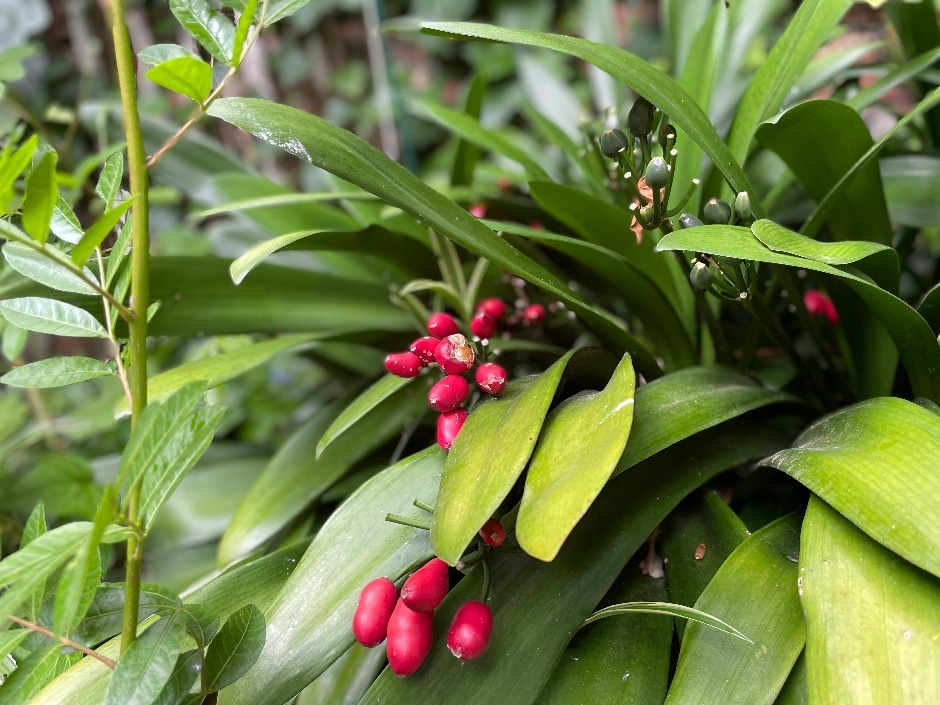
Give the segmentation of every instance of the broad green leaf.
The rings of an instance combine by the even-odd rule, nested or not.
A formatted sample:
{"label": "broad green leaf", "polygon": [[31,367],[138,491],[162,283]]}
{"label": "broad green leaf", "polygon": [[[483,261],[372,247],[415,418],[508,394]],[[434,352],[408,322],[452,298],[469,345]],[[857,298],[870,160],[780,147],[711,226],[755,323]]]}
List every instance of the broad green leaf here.
{"label": "broad green leaf", "polygon": [[14,387],[35,388],[48,388],[64,386],[98,378],[115,375],[115,370],[112,365],[95,359],[83,357],[57,357],[16,367],[1,377],[0,382]]}
{"label": "broad green leaf", "polygon": [[50,227],[53,234],[60,239],[71,244],[77,244],[85,234],[78,219],[75,215],[70,204],[60,196],[57,201],[53,211]]}
{"label": "broad green leaf", "polygon": [[295,432],[273,457],[239,506],[226,529],[219,546],[219,562],[224,565],[256,548],[290,523],[318,497],[361,459],[399,433],[409,421],[427,409],[426,386],[413,385],[381,402],[336,440],[317,458],[316,449],[319,441],[338,413],[338,403],[315,414]]}
{"label": "broad green leaf", "polygon": [[222,13],[211,8],[206,0],[169,0],[170,9],[180,23],[213,57],[224,64],[231,65],[235,38],[235,28],[231,21]]}
{"label": "broad green leaf", "polygon": [[383,648],[368,648],[356,643],[339,658],[296,697],[295,705],[357,705],[362,697],[385,664],[386,656]]}
{"label": "broad green leaf", "polygon": [[[185,702],[184,698],[190,691],[203,669],[203,653],[201,649],[195,649],[181,653],[178,657],[170,677],[162,689],[158,698],[154,701],[153,705],[178,705]],[[200,703],[202,697],[200,693]]]}
{"label": "broad green leaf", "polygon": [[637,368],[648,379],[654,379],[662,373],[646,349],[622,329],[622,324],[610,314],[587,304],[562,281],[499,237],[457,204],[432,189],[417,177],[358,137],[303,111],[262,100],[229,98],[216,100],[207,112],[287,150],[291,153],[373,193],[386,202],[411,214],[419,221],[455,243],[532,282],[551,296],[561,301],[615,346],[630,351]]}
{"label": "broad green leaf", "polygon": [[[263,6],[265,10],[263,26],[268,26],[297,12],[306,6],[311,0],[269,0]],[[224,0],[224,4],[237,10],[244,12],[251,0]]]}
{"label": "broad green leaf", "polygon": [[232,67],[238,67],[241,63],[246,42],[259,5],[259,0],[247,0],[237,23],[232,52]]}
{"label": "broad green leaf", "polygon": [[232,613],[208,647],[203,667],[206,687],[210,692],[222,689],[237,680],[254,664],[265,643],[265,621],[262,612],[254,605],[250,604]]}
{"label": "broad green leaf", "polygon": [[63,655],[61,646],[54,644],[33,652],[19,662],[16,669],[0,684],[0,702],[4,705],[20,705],[20,703],[32,703],[32,696],[57,675],[79,660],[81,656],[78,652]]}
{"label": "broad green leaf", "polygon": [[58,188],[56,173],[57,154],[53,149],[44,154],[26,179],[26,184],[22,207],[22,219],[23,229],[37,242],[44,243],[48,236],[54,208],[58,198]]}
{"label": "broad green leaf", "polygon": [[585,626],[603,618],[640,613],[662,615],[692,621],[730,635],[749,643],[753,643],[749,638],[729,624],[715,617],[700,610],[673,603],[663,602],[629,602],[609,606],[595,612],[585,620]]}
{"label": "broad green leaf", "polygon": [[320,456],[329,444],[387,398],[410,383],[411,378],[403,378],[390,374],[382,377],[360,394],[347,406],[343,410],[330,425],[317,443],[316,456]]}
{"label": "broad green leaf", "polygon": [[[662,250],[685,250],[771,263],[812,270],[838,277],[846,282],[870,307],[892,337],[908,372],[915,394],[936,400],[940,399],[940,376],[935,372],[940,369],[940,350],[929,327],[921,316],[905,302],[864,278],[842,269],[811,260],[773,251],[763,245],[749,229],[735,226],[702,226],[673,232],[663,238],[656,246]],[[782,228],[771,221],[759,220],[753,226],[754,231],[764,234]]]}
{"label": "broad green leaf", "polygon": [[23,329],[53,335],[77,337],[107,337],[107,332],[94,316],[76,306],[59,301],[37,297],[25,297],[0,301],[0,314],[11,323]]}
{"label": "broad green leaf", "polygon": [[805,648],[790,673],[775,702],[775,705],[808,705],[807,680],[806,653]]}
{"label": "broad green leaf", "polygon": [[87,230],[83,238],[73,249],[71,253],[72,261],[79,266],[85,263],[94,251],[113,230],[133,203],[134,196],[107,211]]}
{"label": "broad green leaf", "polygon": [[[124,584],[102,583],[82,621],[73,634],[88,644],[96,644],[120,633],[122,625],[123,609],[126,598]],[[170,614],[179,611],[181,604],[180,598],[161,586],[146,583],[141,586],[137,620],[141,621],[157,613]]]}
{"label": "broad green leaf", "polygon": [[539,434],[539,440],[531,459],[516,524],[516,535],[520,545],[528,554],[545,561],[554,559],[565,540],[598,495],[614,470],[627,442],[633,418],[635,377],[629,355],[625,355],[603,391],[581,393],[567,399],[549,414]]}
{"label": "broad green leaf", "polygon": [[[220,693],[219,705],[256,705],[260,702],[283,702],[296,695],[354,643],[350,625],[360,589],[375,577],[385,575],[395,577],[406,567],[431,555],[426,532],[384,521],[386,512],[405,514],[416,511],[412,505],[414,497],[433,504],[444,462],[444,452],[435,447],[404,460],[369,480],[335,512],[321,529],[270,608],[266,609],[267,639],[258,660],[243,677]],[[354,536],[369,536],[368,542],[350,541]]]}
{"label": "broad green leaf", "polygon": [[540,376],[511,381],[501,394],[478,405],[463,426],[448,454],[440,490],[431,524],[431,541],[436,554],[451,565],[455,565],[470,542],[503,501],[523,471],[534,449],[547,413],[573,352],[568,352]]}
{"label": "broad green leaf", "polygon": [[926,154],[913,154],[886,157],[879,162],[889,213],[892,221],[911,226],[928,227],[940,221],[940,204],[932,197],[940,188],[940,159]]}
{"label": "broad green leaf", "polygon": [[857,240],[845,240],[833,242],[821,242],[783,228],[766,229],[760,228],[754,231],[754,235],[766,246],[773,251],[790,254],[834,266],[851,264],[875,255],[892,253],[891,261],[897,270],[897,255],[891,247],[877,243]]}
{"label": "broad green leaf", "polygon": [[10,201],[13,195],[13,184],[25,170],[31,162],[34,153],[38,145],[38,135],[34,134],[19,146],[16,150],[11,153],[4,150],[3,155],[7,157],[0,161],[0,213],[7,214],[13,207]]}
{"label": "broad green leaf", "polygon": [[797,563],[799,556],[799,517],[792,515],[776,521],[750,536],[736,549],[718,571],[696,603],[695,608],[718,618],[740,630],[752,643],[746,642],[696,622],[690,623],[686,628],[675,676],[666,699],[667,705],[691,703],[773,703],[804,645],[806,634],[796,589]]}
{"label": "broad green leaf", "polygon": [[56,290],[88,295],[96,295],[96,290],[86,282],[97,282],[97,278],[86,266],[81,269],[84,279],[69,269],[69,265],[74,266],[65,254],[50,246],[43,246],[43,252],[18,242],[9,242],[3,248],[4,257],[11,267],[32,280]]}
{"label": "broad green leaf", "polygon": [[10,629],[0,632],[0,656],[5,656],[10,654],[28,635],[32,634],[31,630],[24,629]]}
{"label": "broad green leaf", "polygon": [[137,53],[139,61],[150,66],[155,66],[166,61],[177,58],[187,56],[196,56],[192,52],[179,45],[175,44],[162,43],[149,46]]}
{"label": "broad green leaf", "polygon": [[12,324],[7,320],[0,335],[0,352],[8,361],[15,361],[20,357],[25,348],[28,338],[29,332]]}
{"label": "broad green leaf", "polygon": [[178,611],[153,623],[134,641],[121,657],[108,685],[103,705],[150,705],[158,696],[172,675],[181,650],[187,619],[182,611]]}
{"label": "broad green leaf", "polygon": [[105,210],[110,210],[121,188],[124,172],[124,157],[123,152],[116,152],[107,158],[101,172],[97,183],[95,189],[96,194],[101,198],[105,205]]}
{"label": "broad green leaf", "polygon": [[940,491],[940,418],[921,406],[898,398],[887,397],[865,401],[840,410],[816,422],[798,437],[792,447],[778,452],[762,462],[783,471],[806,486],[874,539],[928,572],[940,577],[940,517],[936,511],[934,499]]}
{"label": "broad green leaf", "polygon": [[190,98],[198,104],[202,104],[209,95],[212,89],[212,67],[200,58],[189,55],[185,55],[164,61],[147,70],[146,75],[151,81],[163,87],[186,96]]}
{"label": "broad green leaf", "polygon": [[829,505],[815,497],[810,502],[802,528],[799,590],[807,624],[806,658],[809,702],[824,704],[867,702],[902,705],[930,705],[940,690],[940,642],[937,625],[940,621],[940,580],[924,573],[868,538]]}

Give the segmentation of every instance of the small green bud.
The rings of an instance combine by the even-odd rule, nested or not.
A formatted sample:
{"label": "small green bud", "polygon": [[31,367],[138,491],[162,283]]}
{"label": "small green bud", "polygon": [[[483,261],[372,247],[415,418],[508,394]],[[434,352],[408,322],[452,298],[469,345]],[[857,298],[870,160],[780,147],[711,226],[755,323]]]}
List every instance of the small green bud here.
{"label": "small green bud", "polygon": [[749,195],[747,192],[743,191],[737,194],[734,203],[734,208],[735,212],[740,219],[744,221],[752,220],[752,213]]}
{"label": "small green bud", "polygon": [[628,140],[626,134],[620,129],[615,128],[606,131],[600,136],[599,141],[601,151],[604,156],[610,159],[617,159],[620,152],[629,146]]}
{"label": "small green bud", "polygon": [[729,224],[731,217],[731,208],[729,204],[718,199],[712,198],[704,206],[703,211],[704,221],[709,224]]}
{"label": "small green bud", "polygon": [[637,101],[633,105],[628,116],[628,126],[630,133],[636,137],[643,137],[649,134],[652,128],[655,111],[655,106],[651,103],[642,97],[638,97]]}
{"label": "small green bud", "polygon": [[697,262],[693,267],[689,275],[690,281],[695,288],[702,291],[706,290],[711,286],[714,276],[707,264],[703,262]]}
{"label": "small green bud", "polygon": [[670,175],[670,170],[666,161],[661,157],[653,157],[647,167],[645,175],[647,185],[654,189],[658,190],[664,188],[668,182]]}
{"label": "small green bud", "polygon": [[704,223],[697,217],[688,213],[682,213],[679,218],[680,229],[685,229],[704,225]]}
{"label": "small green bud", "polygon": [[655,225],[654,220],[655,212],[653,207],[651,204],[647,204],[639,209],[638,221],[646,228]]}

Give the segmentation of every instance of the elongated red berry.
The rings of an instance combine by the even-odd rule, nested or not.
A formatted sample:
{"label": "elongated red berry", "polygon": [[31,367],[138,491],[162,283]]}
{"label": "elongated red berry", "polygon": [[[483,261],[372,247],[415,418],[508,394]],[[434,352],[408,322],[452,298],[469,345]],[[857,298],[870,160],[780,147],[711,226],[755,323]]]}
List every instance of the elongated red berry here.
{"label": "elongated red berry", "polygon": [[352,629],[357,640],[366,647],[372,647],[380,643],[386,638],[388,625],[398,597],[396,586],[388,578],[382,577],[369,582],[361,591],[356,609],[353,618]]}
{"label": "elongated red berry", "polygon": [[497,519],[491,518],[484,524],[479,533],[484,542],[489,546],[494,547],[500,546],[504,543],[506,536],[505,528]]}
{"label": "elongated red berry", "polygon": [[535,324],[544,320],[546,311],[544,306],[540,304],[531,304],[525,308],[523,312],[523,319],[526,324]]}
{"label": "elongated red berry", "polygon": [[475,352],[465,337],[458,333],[444,337],[435,349],[435,360],[446,374],[461,374],[469,370],[475,362]]}
{"label": "elongated red berry", "polygon": [[828,322],[834,325],[838,323],[839,319],[838,313],[831,299],[822,291],[815,289],[808,289],[804,294],[804,304],[808,312],[812,315],[824,315]]}
{"label": "elongated red berry", "polygon": [[432,336],[424,336],[415,340],[410,347],[410,351],[416,355],[420,360],[426,363],[430,363],[435,362],[434,356],[434,352],[440,340]]}
{"label": "elongated red berry", "polygon": [[420,667],[430,650],[433,638],[433,613],[422,613],[411,610],[401,599],[397,601],[389,622],[386,648],[390,669],[399,677],[410,676]]}
{"label": "elongated red berry", "polygon": [[447,375],[431,387],[428,396],[428,400],[432,409],[439,412],[450,412],[461,406],[469,394],[469,384],[464,378],[458,375]]}
{"label": "elongated red berry", "polygon": [[405,582],[402,588],[400,599],[412,610],[419,612],[432,612],[441,604],[449,589],[449,576],[447,563],[441,559],[435,557],[411,575]]}
{"label": "elongated red berry", "polygon": [[472,318],[470,326],[472,333],[481,339],[488,339],[494,336],[499,328],[495,319],[484,312],[479,312]]}
{"label": "elongated red berry", "polygon": [[426,326],[429,334],[440,339],[460,332],[455,319],[448,314],[439,312],[431,315],[426,322]]}
{"label": "elongated red berry", "polygon": [[455,614],[448,633],[447,644],[449,649],[454,656],[465,661],[477,658],[484,653],[488,645],[493,625],[492,613],[487,605],[479,601],[469,601],[460,606]]}
{"label": "elongated red berry", "polygon": [[441,414],[438,418],[437,423],[437,442],[444,450],[449,450],[462,427],[468,416],[468,412],[465,409],[459,408],[453,411]]}
{"label": "elongated red berry", "polygon": [[498,322],[505,315],[507,307],[506,303],[502,299],[495,297],[480,300],[476,307],[476,313],[485,313]]}
{"label": "elongated red berry", "polygon": [[475,375],[476,382],[479,388],[485,392],[491,394],[498,394],[504,390],[507,380],[507,373],[505,369],[496,363],[490,362],[486,362],[478,366]]}
{"label": "elongated red berry", "polygon": [[413,352],[407,351],[408,352],[392,353],[386,356],[384,364],[388,372],[394,375],[405,378],[409,378],[417,376],[423,366],[422,361]]}

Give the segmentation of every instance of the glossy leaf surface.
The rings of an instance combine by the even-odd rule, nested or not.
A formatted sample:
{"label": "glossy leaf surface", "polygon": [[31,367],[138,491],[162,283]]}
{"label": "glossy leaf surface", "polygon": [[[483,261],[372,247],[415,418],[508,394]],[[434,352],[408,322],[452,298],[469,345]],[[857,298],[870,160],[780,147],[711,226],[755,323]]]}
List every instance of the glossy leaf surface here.
{"label": "glossy leaf surface", "polygon": [[170,9],[180,23],[214,58],[223,63],[230,64],[232,60],[235,37],[235,27],[225,15],[211,7],[206,0],[169,0]]}
{"label": "glossy leaf surface", "polygon": [[52,299],[36,297],[25,297],[0,301],[0,314],[10,322],[23,329],[46,334],[73,337],[107,337],[107,331],[90,313],[73,305]]}
{"label": "glossy leaf surface", "polygon": [[255,605],[250,604],[233,612],[210,643],[205,655],[204,670],[206,686],[209,691],[216,691],[234,682],[253,665],[265,643],[265,622],[263,614]]}
{"label": "glossy leaf surface", "polygon": [[67,256],[47,245],[45,249],[48,254],[44,254],[31,247],[15,242],[4,245],[3,254],[9,265],[25,276],[53,289],[87,295],[95,295],[95,291],[87,282],[97,282],[97,279],[88,268],[83,268],[84,279],[68,269],[60,260],[67,260]]}
{"label": "glossy leaf surface", "polygon": [[76,356],[72,357],[59,357],[19,366],[0,377],[0,383],[16,387],[35,388],[46,388],[59,387],[93,379],[115,375],[115,370],[111,365],[96,359]]}
{"label": "glossy leaf surface", "polygon": [[183,612],[176,612],[150,625],[130,646],[121,657],[108,685],[103,705],[150,705],[157,697],[173,673],[185,632],[186,620]]}
{"label": "glossy leaf surface", "polygon": [[187,54],[164,61],[149,69],[146,73],[147,78],[163,87],[186,96],[200,104],[207,98],[212,88],[212,71],[211,66],[201,59]]}

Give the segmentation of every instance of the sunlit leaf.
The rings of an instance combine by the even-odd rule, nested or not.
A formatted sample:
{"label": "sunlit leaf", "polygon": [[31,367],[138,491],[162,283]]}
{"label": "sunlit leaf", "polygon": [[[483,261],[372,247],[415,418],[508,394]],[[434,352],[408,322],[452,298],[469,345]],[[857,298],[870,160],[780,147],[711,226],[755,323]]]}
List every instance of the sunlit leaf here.
{"label": "sunlit leaf", "polygon": [[26,179],[26,188],[22,208],[22,221],[24,230],[37,242],[44,243],[48,236],[54,207],[58,199],[58,187],[56,175],[57,154],[53,149],[44,154]]}
{"label": "sunlit leaf", "polygon": [[207,98],[212,89],[212,69],[210,65],[197,57],[186,55],[164,61],[147,70],[146,75],[153,82],[163,87],[186,96],[200,104]]}
{"label": "sunlit leaf", "polygon": [[182,26],[216,59],[231,66],[235,37],[235,28],[231,21],[222,13],[210,7],[206,0],[170,0],[170,9]]}
{"label": "sunlit leaf", "polygon": [[1,377],[0,382],[11,386],[29,388],[43,388],[58,387],[98,378],[114,375],[116,371],[111,364],[90,358],[76,356],[53,358],[16,367]]}
{"label": "sunlit leaf", "polygon": [[39,283],[56,290],[88,295],[97,294],[88,282],[97,282],[97,277],[86,267],[82,267],[83,279],[68,268],[70,261],[65,254],[47,244],[42,252],[18,242],[9,242],[3,248],[3,254],[10,266],[25,276]]}
{"label": "sunlit leaf", "polygon": [[73,305],[54,300],[37,297],[24,297],[0,301],[0,314],[13,324],[23,329],[53,335],[77,337],[107,337],[107,332],[97,319],[88,312]]}

